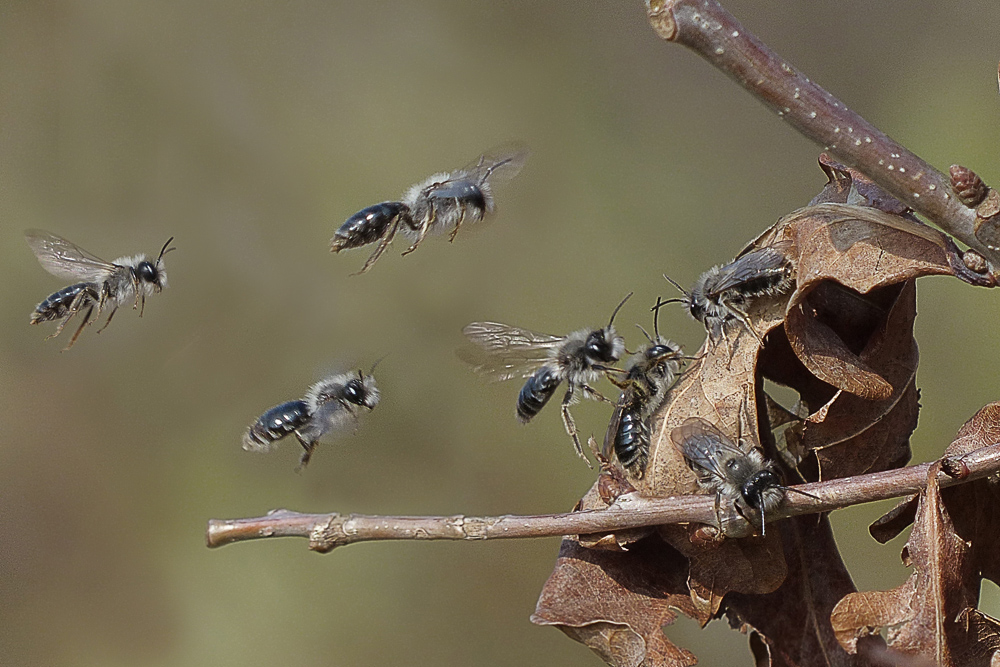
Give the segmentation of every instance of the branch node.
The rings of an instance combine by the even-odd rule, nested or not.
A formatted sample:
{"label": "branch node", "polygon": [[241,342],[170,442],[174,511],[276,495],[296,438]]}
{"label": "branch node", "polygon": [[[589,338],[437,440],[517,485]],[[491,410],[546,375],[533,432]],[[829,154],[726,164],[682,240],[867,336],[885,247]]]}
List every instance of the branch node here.
{"label": "branch node", "polygon": [[669,41],[673,41],[677,34],[677,24],[673,14],[673,4],[672,0],[646,0],[647,13],[648,19],[653,29],[663,39]]}
{"label": "branch node", "polygon": [[987,187],[980,177],[969,168],[956,164],[951,166],[949,170],[951,187],[961,202],[968,208],[976,208],[987,196]]}

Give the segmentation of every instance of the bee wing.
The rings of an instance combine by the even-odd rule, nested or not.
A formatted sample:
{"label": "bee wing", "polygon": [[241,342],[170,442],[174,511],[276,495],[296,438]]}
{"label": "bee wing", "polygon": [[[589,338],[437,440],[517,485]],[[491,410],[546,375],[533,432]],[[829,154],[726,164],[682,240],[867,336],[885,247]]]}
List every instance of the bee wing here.
{"label": "bee wing", "polygon": [[718,275],[706,291],[706,296],[713,298],[729,289],[759,277],[761,273],[765,273],[778,270],[789,264],[789,258],[777,247],[770,246],[752,251],[740,256],[731,263],[720,268]]}
{"label": "bee wing", "polygon": [[610,460],[613,454],[615,441],[625,407],[632,399],[632,392],[629,388],[621,393],[617,402],[607,429],[601,452],[606,459]]}
{"label": "bee wing", "polygon": [[102,282],[115,270],[116,266],[88,252],[66,239],[42,230],[32,229],[25,232],[27,242],[43,268],[54,276],[73,281]]}
{"label": "bee wing", "polygon": [[345,432],[356,426],[358,422],[358,417],[356,413],[341,401],[333,399],[319,404],[308,422],[298,430],[303,439],[308,442],[320,441]]}
{"label": "bee wing", "polygon": [[704,419],[692,417],[671,432],[671,439],[684,457],[700,470],[720,480],[728,479],[725,466],[728,460],[745,456],[744,452],[735,446],[730,438]]}
{"label": "bee wing", "polygon": [[481,185],[487,181],[493,186],[509,181],[517,175],[523,166],[530,152],[524,145],[513,143],[498,147],[480,156],[470,164],[450,174],[447,179],[433,184],[428,188],[426,196],[433,198],[451,198],[463,195],[469,182]]}
{"label": "bee wing", "polygon": [[464,327],[463,332],[468,339],[478,347],[474,350],[460,349],[459,356],[473,367],[476,372],[498,381],[519,377],[526,377],[552,359],[552,352],[562,344],[565,338],[543,334],[495,322],[474,322]]}

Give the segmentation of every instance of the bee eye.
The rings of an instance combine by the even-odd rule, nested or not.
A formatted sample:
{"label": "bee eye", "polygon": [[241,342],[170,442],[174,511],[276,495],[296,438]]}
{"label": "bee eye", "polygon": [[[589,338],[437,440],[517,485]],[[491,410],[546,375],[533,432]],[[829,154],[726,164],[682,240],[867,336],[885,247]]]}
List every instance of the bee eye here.
{"label": "bee eye", "polygon": [[345,387],[344,393],[346,400],[352,403],[358,404],[360,405],[363,401],[364,390],[360,380],[351,380]]}
{"label": "bee eye", "polygon": [[136,271],[140,279],[147,282],[157,282],[158,274],[157,269],[149,262],[142,262],[137,266]]}

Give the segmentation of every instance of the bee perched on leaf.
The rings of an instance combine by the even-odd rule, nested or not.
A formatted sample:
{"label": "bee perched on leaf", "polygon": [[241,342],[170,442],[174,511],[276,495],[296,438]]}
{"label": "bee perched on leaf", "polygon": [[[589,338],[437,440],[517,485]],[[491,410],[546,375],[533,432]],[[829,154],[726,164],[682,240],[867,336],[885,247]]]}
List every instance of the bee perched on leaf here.
{"label": "bee perched on leaf", "polygon": [[77,282],[54,293],[38,304],[30,319],[31,324],[59,320],[56,330],[48,338],[58,336],[66,325],[77,313],[85,311],[82,321],[64,350],[71,349],[84,327],[98,318],[106,307],[112,310],[100,331],[106,328],[120,306],[133,301],[133,308],[139,308],[142,317],[146,297],[161,291],[168,285],[163,260],[165,254],[175,248],[169,248],[173,236],[165,243],[156,260],[152,261],[143,254],[118,258],[113,263],[103,260],[64,238],[42,230],[27,230],[25,234],[27,243],[44,269],[56,277]]}
{"label": "bee perched on leaf", "polygon": [[620,359],[625,350],[624,340],[615,330],[613,324],[616,315],[633,293],[629,293],[614,310],[607,326],[594,329],[582,329],[563,336],[553,336],[494,322],[474,322],[464,327],[463,332],[486,356],[485,360],[476,359],[474,355],[467,359],[477,372],[499,381],[520,377],[528,378],[517,397],[516,414],[519,422],[526,423],[539,413],[564,381],[568,385],[562,401],[561,411],[565,429],[572,439],[577,454],[590,465],[583,451],[576,426],[568,407],[577,399],[578,391],[593,399],[611,402],[589,385]]}
{"label": "bee perched on leaf", "polygon": [[338,433],[358,423],[358,407],[371,411],[379,404],[380,394],[371,371],[367,376],[359,369],[356,373],[346,373],[332,375],[313,385],[302,399],[285,402],[266,411],[247,429],[243,439],[243,449],[247,451],[268,452],[275,448],[277,442],[293,433],[303,449],[298,468],[302,469],[307,465],[318,443],[327,436]]}
{"label": "bee perched on leaf", "polygon": [[614,373],[608,373],[608,379],[622,390],[605,437],[603,453],[607,458],[613,450],[619,463],[636,478],[642,478],[647,465],[650,446],[650,418],[663,402],[679,371],[683,360],[681,347],[660,335],[658,331],[658,313],[662,302],[658,299],[654,311],[654,336],[650,337],[648,333],[640,327],[648,342],[626,361],[622,379],[616,379]]}
{"label": "bee perched on leaf", "polygon": [[741,438],[735,443],[710,422],[698,417],[691,417],[671,431],[671,439],[695,474],[699,485],[716,493],[717,500],[723,499],[734,504],[738,512],[752,525],[756,523],[756,516],[752,520],[750,515],[759,515],[761,535],[764,536],[766,514],[774,510],[781,504],[787,490],[819,500],[811,494],[784,486],[779,471],[774,463],[766,460],[761,452],[751,444]]}
{"label": "bee perched on leaf", "polygon": [[463,223],[480,221],[495,210],[493,187],[516,176],[530,152],[522,146],[512,146],[481,155],[469,165],[459,170],[436,174],[410,188],[399,201],[388,201],[365,208],[347,219],[336,232],[331,241],[331,252],[337,252],[378,242],[377,246],[358,274],[366,273],[386,249],[399,229],[412,239],[412,244],[402,255],[412,253],[420,244],[428,233],[433,234],[451,229],[449,240],[453,241]]}
{"label": "bee perched on leaf", "polygon": [[665,274],[666,279],[684,294],[684,298],[667,301],[679,301],[685,304],[693,317],[704,325],[713,342],[725,337],[725,326],[732,320],[739,321],[745,329],[755,336],[763,348],[763,341],[753,328],[747,314],[748,307],[759,298],[785,293],[794,286],[793,264],[779,246],[775,245],[749,251],[727,264],[714,267],[703,273],[688,292]]}

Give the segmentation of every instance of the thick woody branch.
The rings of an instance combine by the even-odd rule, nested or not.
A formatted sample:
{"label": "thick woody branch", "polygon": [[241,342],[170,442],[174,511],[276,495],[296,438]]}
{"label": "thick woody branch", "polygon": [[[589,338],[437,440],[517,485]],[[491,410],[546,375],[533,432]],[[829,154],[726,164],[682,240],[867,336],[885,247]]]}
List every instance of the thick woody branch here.
{"label": "thick woody branch", "polygon": [[993,266],[1000,266],[1000,216],[995,205],[975,208],[955,195],[948,177],[895,141],[793,67],[745,28],[715,0],[646,0],[647,12],[652,26],[661,38],[689,47],[731,78],[839,161],[860,171],[898,199],[988,259]]}
{"label": "thick woody branch", "polygon": [[[207,546],[216,547],[239,541],[275,537],[307,537],[311,549],[322,552],[356,542],[382,540],[467,540],[504,539],[609,533],[632,528],[677,523],[714,523],[716,519],[715,501],[711,496],[697,495],[654,499],[637,497],[633,494],[621,498],[606,509],[547,515],[482,517],[452,516],[379,516],[328,514],[302,514],[286,510],[276,510],[263,517],[245,519],[208,521]],[[783,504],[767,520],[824,512],[864,503],[915,494],[925,488],[932,462],[900,469],[793,487],[813,495],[815,499],[796,493],[788,493]],[[945,459],[939,466],[947,471],[938,473],[940,485],[944,487],[987,477],[1000,471],[1000,443],[975,450],[957,459]]]}

